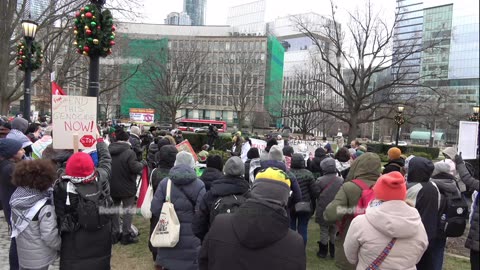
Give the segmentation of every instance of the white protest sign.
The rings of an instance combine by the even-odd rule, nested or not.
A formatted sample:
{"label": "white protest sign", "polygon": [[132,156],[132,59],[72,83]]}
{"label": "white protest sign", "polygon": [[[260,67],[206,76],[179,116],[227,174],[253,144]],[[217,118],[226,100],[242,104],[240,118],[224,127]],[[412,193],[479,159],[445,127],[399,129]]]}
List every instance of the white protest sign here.
{"label": "white protest sign", "polygon": [[322,142],[315,141],[295,140],[289,140],[289,145],[293,148],[295,153],[300,153],[304,155],[305,159],[312,158],[314,157],[314,153],[317,148],[322,146]]}
{"label": "white protest sign", "polygon": [[77,135],[78,139],[77,143],[80,149],[90,148],[94,146],[96,142],[95,136],[96,132],[97,104],[97,98],[93,97],[54,95],[52,98],[52,110],[53,132],[53,149],[74,149],[74,135]]}
{"label": "white protest sign", "polygon": [[462,154],[462,158],[466,160],[472,159],[476,159],[477,150],[478,144],[477,145],[479,124],[478,122],[460,121],[459,126],[458,152]]}
{"label": "white protest sign", "polygon": [[263,153],[265,150],[267,144],[266,141],[258,139],[250,138],[251,143],[251,147],[254,148],[258,148],[259,152],[259,153]]}

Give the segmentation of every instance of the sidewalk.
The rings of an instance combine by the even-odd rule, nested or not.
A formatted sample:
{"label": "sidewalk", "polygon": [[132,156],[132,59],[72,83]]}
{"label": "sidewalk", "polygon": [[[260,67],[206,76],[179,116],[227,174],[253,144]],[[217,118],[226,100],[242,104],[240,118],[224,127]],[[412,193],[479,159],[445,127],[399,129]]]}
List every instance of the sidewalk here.
{"label": "sidewalk", "polygon": [[[8,234],[7,223],[6,223],[3,211],[0,211],[0,263],[0,270],[8,270],[10,269],[8,264],[9,258],[9,256],[10,238]],[[59,260],[57,259],[52,267],[51,265],[49,269],[50,270],[58,270],[59,268]]]}

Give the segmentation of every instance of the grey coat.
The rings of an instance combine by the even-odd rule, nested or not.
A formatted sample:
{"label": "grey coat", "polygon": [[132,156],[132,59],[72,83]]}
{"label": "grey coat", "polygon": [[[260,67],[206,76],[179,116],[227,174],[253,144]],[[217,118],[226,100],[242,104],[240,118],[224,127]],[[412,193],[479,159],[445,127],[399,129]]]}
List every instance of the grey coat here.
{"label": "grey coat", "polygon": [[52,205],[46,205],[39,210],[38,218],[31,221],[26,229],[16,237],[16,241],[17,247],[19,264],[22,268],[33,269],[41,268],[49,265],[53,263],[57,257],[57,253],[60,249],[61,243],[61,239],[58,232],[56,216],[54,208]]}
{"label": "grey coat", "polygon": [[[469,233],[467,239],[465,243],[465,247],[473,250],[478,252],[479,250],[479,202],[478,197],[476,201],[477,205],[473,206],[474,210],[472,217],[472,220]],[[466,186],[471,191],[475,190],[479,193],[479,180],[471,176],[466,167],[464,163],[456,164],[456,168],[461,180]]]}
{"label": "grey coat", "polygon": [[[185,165],[179,165],[174,167],[170,170],[169,177],[172,181],[171,194],[171,201],[173,204],[180,223],[180,239],[176,246],[172,248],[159,248],[157,253],[156,264],[168,269],[177,270],[198,270],[198,263],[197,259],[201,244],[200,240],[193,234],[192,227],[193,218],[197,210],[206,191],[203,182],[198,179],[193,169]],[[167,182],[168,178],[164,178],[160,183],[154,195],[151,205],[151,211],[153,216],[160,216],[161,210],[166,196]]]}

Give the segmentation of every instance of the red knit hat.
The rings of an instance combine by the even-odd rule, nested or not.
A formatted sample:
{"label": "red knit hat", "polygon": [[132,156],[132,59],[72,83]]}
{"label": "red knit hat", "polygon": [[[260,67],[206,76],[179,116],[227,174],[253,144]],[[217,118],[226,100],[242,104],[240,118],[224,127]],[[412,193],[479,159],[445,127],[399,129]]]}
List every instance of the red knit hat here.
{"label": "red knit hat", "polygon": [[66,172],[65,170],[66,175],[61,178],[71,179],[70,180],[75,183],[85,182],[89,182],[95,179],[96,175],[95,173],[95,169],[93,161],[90,155],[82,152],[79,152],[72,155],[68,160],[66,166]]}
{"label": "red knit hat", "polygon": [[406,186],[405,178],[399,171],[394,171],[387,174],[380,176],[373,188],[376,199],[384,201],[397,200],[405,200],[407,191]]}

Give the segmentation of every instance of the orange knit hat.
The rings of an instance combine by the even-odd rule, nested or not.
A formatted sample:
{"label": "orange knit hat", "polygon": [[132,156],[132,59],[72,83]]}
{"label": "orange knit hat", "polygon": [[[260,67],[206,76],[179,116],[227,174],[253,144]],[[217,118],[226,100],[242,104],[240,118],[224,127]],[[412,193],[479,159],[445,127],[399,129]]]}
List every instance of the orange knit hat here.
{"label": "orange knit hat", "polygon": [[384,201],[397,200],[405,200],[407,191],[406,186],[405,178],[399,171],[394,171],[387,174],[380,176],[375,185],[373,189],[376,199]]}
{"label": "orange knit hat", "polygon": [[389,159],[391,160],[400,159],[402,153],[400,149],[396,147],[393,147],[389,149],[387,153]]}

